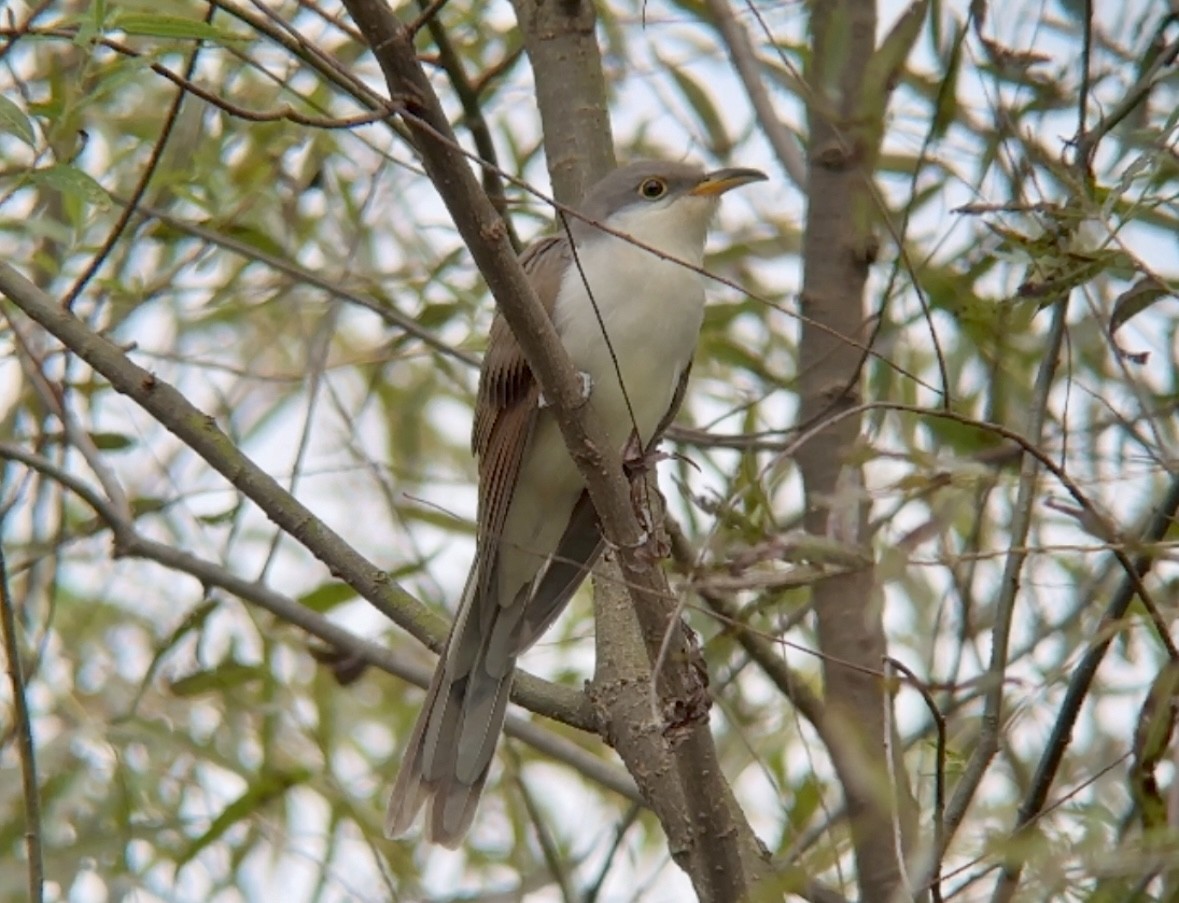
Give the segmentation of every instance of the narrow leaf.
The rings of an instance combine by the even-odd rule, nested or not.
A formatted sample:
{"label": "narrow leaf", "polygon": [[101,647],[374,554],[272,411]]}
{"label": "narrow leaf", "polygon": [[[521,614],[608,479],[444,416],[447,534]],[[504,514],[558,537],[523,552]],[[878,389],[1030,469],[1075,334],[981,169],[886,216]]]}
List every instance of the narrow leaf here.
{"label": "narrow leaf", "polygon": [[105,451],[115,451],[127,449],[135,445],[135,440],[131,437],[124,434],[112,432],[93,432],[88,435],[97,449]]}
{"label": "narrow leaf", "polygon": [[289,772],[275,772],[259,775],[239,798],[230,803],[212,822],[207,830],[181,851],[176,860],[177,869],[181,868],[218,839],[234,825],[249,818],[267,804],[283,795],[289,789],[309,779],[310,775],[306,770],[297,770]]}
{"label": "narrow leaf", "polygon": [[958,25],[946,65],[946,74],[939,85],[935,105],[933,120],[930,127],[931,135],[936,138],[944,136],[949,127],[956,119],[958,110],[957,87],[959,74],[961,70],[962,51],[967,30],[964,25]]}
{"label": "narrow leaf", "polygon": [[199,672],[174,680],[170,684],[170,690],[175,696],[184,697],[211,692],[220,692],[233,689],[263,676],[263,669],[257,665],[250,665],[230,660],[211,669]]}
{"label": "narrow leaf", "polygon": [[111,24],[112,28],[120,30],[129,35],[176,39],[208,40],[222,42],[240,40],[237,36],[201,21],[178,16],[137,13],[124,13],[117,16]]}
{"label": "narrow leaf", "polygon": [[111,200],[105,189],[90,176],[73,166],[66,164],[59,164],[36,171],[31,174],[32,181],[57,190],[82,202],[103,210],[108,209],[111,205]]}
{"label": "narrow leaf", "polygon": [[30,120],[21,108],[2,94],[0,94],[0,130],[13,134],[30,146],[34,146],[36,140],[35,133]]}
{"label": "narrow leaf", "polygon": [[298,600],[300,604],[318,613],[326,613],[339,605],[356,597],[357,593],[352,587],[345,583],[339,582],[331,582],[322,585],[299,597]]}
{"label": "narrow leaf", "polygon": [[732,143],[726,131],[721,114],[706,89],[690,76],[674,65],[667,65],[667,69],[686,101],[708,133],[712,150],[720,157],[726,156],[732,148]]}
{"label": "narrow leaf", "polygon": [[1148,308],[1158,300],[1171,294],[1170,290],[1156,279],[1148,277],[1142,277],[1116,299],[1112,312],[1108,331],[1111,337],[1130,319]]}

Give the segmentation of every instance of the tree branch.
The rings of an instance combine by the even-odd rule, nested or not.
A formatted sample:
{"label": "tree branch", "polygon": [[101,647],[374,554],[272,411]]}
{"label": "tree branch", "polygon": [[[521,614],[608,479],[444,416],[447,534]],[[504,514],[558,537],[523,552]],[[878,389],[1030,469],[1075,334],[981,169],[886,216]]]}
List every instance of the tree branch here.
{"label": "tree branch", "polygon": [[755,113],[756,122],[772,148],[782,169],[795,185],[804,190],[806,183],[806,165],[798,137],[778,116],[759,69],[759,62],[749,36],[734,14],[727,0],[705,0],[715,27],[727,48],[730,60],[739,77]]}
{"label": "tree branch", "polygon": [[389,579],[388,575],[363,557],[237,448],[231,439],[171,385],[131,361],[118,346],[63,309],[8,264],[0,260],[0,292],[110,382],[116,390],[132,399],[254,502],[273,522],[282,527],[386,616],[435,649],[445,633],[439,618]]}
{"label": "tree branch", "polygon": [[[438,100],[416,59],[410,35],[382,0],[345,0],[345,5],[370,44],[386,78],[390,93],[400,103],[399,114],[412,134],[425,169],[442,198],[554,412],[570,453],[582,473],[606,537],[618,553],[619,566],[640,624],[648,655],[654,661],[668,631],[681,628],[664,574],[641,555],[644,533],[633,508],[628,481],[624,477],[619,450],[602,441],[605,434],[591,409],[583,407],[580,386],[554,326],[539,303],[513,252],[504,226],[470,170]],[[680,740],[676,760],[684,787],[702,795],[688,810],[692,828],[685,847],[673,848],[673,856],[687,870],[701,899],[723,901],[744,898],[748,885],[743,848],[754,837],[724,781],[706,719],[696,713],[700,680],[683,633],[679,633],[658,679],[661,693],[676,712],[688,708],[687,724],[679,725]],[[627,761],[632,771],[642,763]]]}
{"label": "tree branch", "polygon": [[546,157],[555,196],[564,203],[576,203],[584,196],[589,187],[615,167],[615,158],[611,126],[606,103],[606,86],[596,34],[596,12],[593,0],[567,0],[563,2],[537,2],[533,0],[512,0],[533,73],[537,100],[542,123]]}
{"label": "tree branch", "polygon": [[[0,627],[13,697],[13,708],[17,746],[21,772],[25,821],[25,839],[27,854],[27,883],[30,903],[40,903],[44,897],[44,866],[42,852],[42,828],[40,802],[36,763],[36,750],[29,711],[21,658],[14,599],[10,595],[8,577],[2,543],[0,543]],[[3,529],[3,513],[0,511],[0,536]]]}
{"label": "tree branch", "polygon": [[[874,0],[841,0],[811,5],[811,55],[806,74],[809,129],[807,192],[809,206],[804,236],[803,327],[799,341],[800,421],[807,424],[856,407],[861,359],[848,339],[859,335],[865,318],[863,296],[869,266],[877,254],[878,199],[873,182],[891,84],[871,80],[873,72],[886,75],[900,67],[907,51],[899,25],[912,19],[908,13],[878,49],[875,45],[877,22]],[[895,735],[884,717],[884,705],[891,705],[888,688],[877,674],[886,653],[882,603],[873,566],[819,580],[813,587],[819,649],[823,655],[825,716],[832,730],[828,748],[839,747],[840,755],[831,757],[847,800],[860,889],[864,898],[885,900],[908,893],[893,826],[899,821],[905,850],[911,849],[917,814]],[[859,549],[868,545],[868,501],[856,452],[860,439],[860,418],[847,416],[825,426],[822,436],[798,444],[796,456],[806,495],[805,530]],[[889,788],[898,788],[891,804]]]}
{"label": "tree branch", "polygon": [[[1073,672],[1051,733],[1038,763],[1029,789],[1019,809],[1013,836],[1032,823],[1042,814],[1048,794],[1072,737],[1074,726],[1097,670],[1118,633],[1114,627],[1123,617],[1138,592],[1137,586],[1154,565],[1155,556],[1148,552],[1135,557],[1132,574],[1123,577],[1093,633],[1094,639]],[[1141,543],[1148,545],[1161,540],[1174,525],[1176,512],[1179,508],[1179,478],[1173,478],[1165,496],[1158,504],[1141,538]],[[992,899],[997,903],[1012,900],[1024,865],[1020,859],[1004,867]]]}
{"label": "tree branch", "polygon": [[[0,442],[0,459],[17,462],[50,478],[85,501],[112,532],[118,555],[153,561],[179,573],[186,573],[205,585],[220,588],[343,652],[351,658],[423,688],[428,686],[432,671],[427,666],[403,659],[385,646],[360,637],[261,582],[240,578],[218,563],[199,558],[173,546],[147,539],[106,499],[86,483],[46,459],[12,443]],[[636,803],[646,805],[630,777],[573,742],[512,712],[508,717],[506,734],[522,741]],[[581,692],[520,672],[511,691],[513,700],[531,711],[593,734],[597,732],[597,721]]]}

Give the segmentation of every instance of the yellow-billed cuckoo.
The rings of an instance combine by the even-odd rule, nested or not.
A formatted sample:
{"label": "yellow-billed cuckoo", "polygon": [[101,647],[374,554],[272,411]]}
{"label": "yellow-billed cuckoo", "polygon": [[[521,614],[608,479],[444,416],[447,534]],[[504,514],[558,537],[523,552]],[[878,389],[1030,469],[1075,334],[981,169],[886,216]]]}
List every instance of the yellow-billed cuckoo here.
{"label": "yellow-billed cuckoo", "polygon": [[[507,324],[498,314],[493,321],[476,398],[472,442],[479,473],[477,551],[453,626],[407,748],[389,806],[385,828],[390,837],[406,832],[423,803],[428,806],[426,837],[453,849],[461,842],[472,821],[502,727],[516,660],[557,617],[603,549],[603,538],[580,473]],[[702,276],[678,262],[701,266],[707,230],[723,192],[767,177],[755,169],[724,169],[708,173],[692,164],[644,161],[620,168],[595,184],[577,210],[589,221],[568,217],[568,233],[543,240],[524,250],[520,261],[587,389],[589,402],[616,449],[650,449],[679,407],[702,322],[705,297]],[[595,226],[603,224],[669,256],[668,260]]]}

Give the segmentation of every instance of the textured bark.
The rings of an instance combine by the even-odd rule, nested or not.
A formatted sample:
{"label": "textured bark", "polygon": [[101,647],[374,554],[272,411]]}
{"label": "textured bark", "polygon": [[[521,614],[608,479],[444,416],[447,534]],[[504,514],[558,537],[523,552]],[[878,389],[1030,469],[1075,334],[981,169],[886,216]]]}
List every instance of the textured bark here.
{"label": "textured bark", "polygon": [[[689,876],[700,901],[744,900],[750,886],[769,876],[768,860],[721,771],[707,716],[707,678],[659,568],[637,572],[626,561],[599,563],[594,586],[597,665],[589,693],[600,720],[602,737],[618,752],[664,829],[672,857]],[[574,206],[591,185],[616,166],[604,78],[595,31],[596,16],[592,3],[514,0],[533,71],[549,170],[558,202]],[[660,590],[641,594],[635,590],[653,582]],[[662,654],[662,666],[656,680],[651,666]],[[669,729],[679,715],[685,723]]]}
{"label": "textured bark", "polygon": [[[580,386],[554,328],[517,262],[501,220],[472,174],[438,100],[417,59],[409,33],[381,0],[346,0],[344,4],[369,43],[385,75],[391,97],[399,101],[398,114],[409,131],[427,173],[446,206],[553,409],[570,452],[582,473],[605,535],[614,548],[649,661],[662,651],[664,635],[671,631],[657,686],[664,704],[658,736],[675,761],[683,798],[691,804],[678,806],[691,823],[683,847],[671,852],[688,870],[699,898],[706,901],[735,901],[747,897],[746,861],[760,860],[753,834],[721,774],[706,717],[700,717],[701,678],[662,571],[643,556],[645,532],[639,523],[618,450],[606,445],[592,409],[581,405]],[[650,700],[651,680],[630,688],[636,699]],[[628,769],[639,764],[627,758]],[[586,179],[589,169],[578,169]]]}
{"label": "textured bark", "polygon": [[581,200],[589,186],[615,167],[614,147],[607,105],[606,85],[596,33],[597,16],[593,3],[588,0],[512,0],[524,39],[526,52],[533,70],[537,101],[542,121],[546,156],[555,196],[562,203],[570,204]]}
{"label": "textured bark", "polygon": [[[803,326],[800,341],[801,421],[809,425],[858,403],[865,315],[863,298],[868,269],[877,251],[872,226],[875,208],[872,180],[884,107],[865,111],[864,95],[884,90],[866,81],[875,47],[876,12],[873,0],[841,0],[812,4],[812,60],[807,75],[809,128],[807,197],[809,201],[804,240]],[[847,800],[862,897],[866,900],[888,900],[903,887],[895,837],[900,824],[907,841],[911,834],[913,809],[902,770],[895,768],[901,806],[893,806],[882,750],[888,749],[884,711],[887,693],[879,675],[886,649],[880,598],[871,567],[822,580],[813,587],[819,644],[824,657],[825,702],[840,755],[833,757]],[[861,428],[859,417],[842,417],[803,446],[796,455],[806,494],[805,528],[811,533],[866,548],[868,508],[860,466],[855,457]]]}

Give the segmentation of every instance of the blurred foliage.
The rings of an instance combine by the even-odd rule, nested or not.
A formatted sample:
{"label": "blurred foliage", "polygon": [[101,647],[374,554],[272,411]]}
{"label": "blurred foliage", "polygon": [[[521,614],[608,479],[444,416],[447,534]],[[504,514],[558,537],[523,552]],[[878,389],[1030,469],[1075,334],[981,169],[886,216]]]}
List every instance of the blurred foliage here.
{"label": "blurred foliage", "polygon": [[[57,299],[79,291],[72,309],[214,417],[252,457],[416,596],[440,609],[456,600],[471,548],[474,499],[467,436],[476,371],[492,305],[444,212],[395,127],[348,121],[369,112],[384,86],[338,3],[52,2],[9,4],[0,34],[0,240],[9,259]],[[1095,5],[1087,81],[1080,70],[1085,4],[988,5],[936,2],[893,98],[879,181],[881,255],[870,284],[864,399],[911,408],[870,410],[863,445],[891,653],[928,678],[949,726],[949,785],[977,739],[980,690],[1016,499],[1019,457],[991,428],[919,414],[945,409],[1021,433],[1026,425],[1052,310],[1067,304],[1065,355],[1052,380],[1043,448],[1133,545],[1179,463],[1177,86],[1173,67],[1150,68],[1178,37],[1163,4]],[[10,461],[3,475],[4,540],[30,677],[51,900],[448,899],[463,893],[560,896],[533,817],[554,837],[566,884],[604,900],[669,899],[682,884],[652,817],[519,742],[496,772],[469,844],[456,857],[380,839],[386,791],[421,695],[371,670],[342,689],[295,628],[159,565],[113,557],[111,538],[78,496]],[[1116,641],[1086,704],[1044,815],[1013,852],[1010,830],[1075,665],[1099,632],[1098,617],[1122,574],[1102,537],[1060,505],[1061,486],[1040,480],[1015,613],[1003,746],[945,860],[945,898],[980,899],[987,869],[1015,854],[1033,859],[1020,891],[1028,899],[1157,899],[1175,836],[1141,826],[1165,823],[1166,787],[1144,796],[1128,761],[1144,729],[1135,723],[1165,658],[1140,608],[1114,626]],[[728,204],[709,249],[715,284],[677,445],[662,484],[699,555],[698,581],[727,576],[726,592],[808,680],[818,681],[802,571],[825,560],[785,549],[800,517],[798,477],[782,450],[797,440],[794,337],[803,195],[783,179]],[[384,623],[192,453],[6,304],[0,328],[0,435],[94,485],[55,410],[66,409],[125,489],[142,533],[265,583],[415,661],[428,660],[418,644]],[[607,3],[598,6],[620,158],[654,154],[777,169],[701,3]],[[728,775],[766,845],[832,886],[848,879],[849,845],[838,790],[817,738],[690,594],[690,619],[704,637],[720,715],[714,725]],[[547,185],[528,67],[508,4],[451,0],[437,13],[506,172]],[[736,6],[783,121],[801,128],[798,76],[807,52],[803,4]],[[0,899],[22,895],[24,815],[8,696],[0,731]],[[575,688],[592,672],[589,605],[580,598],[525,665]],[[933,730],[917,694],[901,689],[898,714],[922,811],[932,811]],[[1150,547],[1156,569],[1147,582],[1172,624],[1179,587],[1174,528]],[[429,30],[420,31],[419,50],[467,146],[475,124],[456,98]],[[549,220],[543,204],[509,188],[516,229],[529,239]],[[177,77],[187,72],[212,101],[188,94],[172,122]],[[1155,717],[1149,730],[1151,770],[1169,748]],[[1091,170],[1073,165],[1075,146],[1098,135]],[[445,354],[398,326],[408,319],[453,351]],[[108,251],[104,244],[138,191],[140,204]],[[601,743],[552,727],[609,762]]]}

